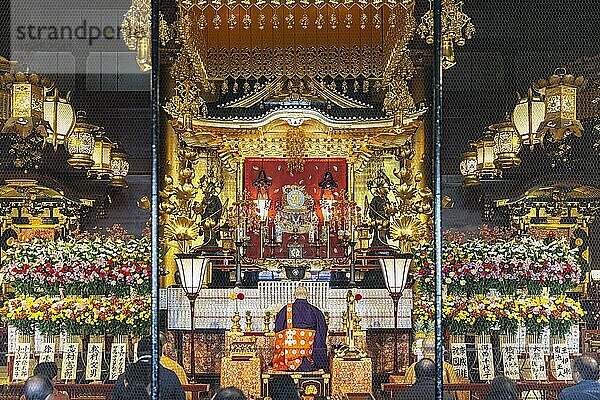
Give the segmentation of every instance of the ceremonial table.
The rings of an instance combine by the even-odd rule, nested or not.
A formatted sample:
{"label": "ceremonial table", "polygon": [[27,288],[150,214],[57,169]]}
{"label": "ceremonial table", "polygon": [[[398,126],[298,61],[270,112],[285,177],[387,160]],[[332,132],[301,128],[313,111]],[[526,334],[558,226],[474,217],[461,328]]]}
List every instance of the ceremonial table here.
{"label": "ceremonial table", "polygon": [[[262,396],[266,395],[268,384],[265,380],[275,373],[280,373],[271,371],[269,365],[273,359],[274,335],[267,335],[263,332],[245,332],[239,335],[225,334],[225,356],[221,360],[221,386],[237,386],[248,395],[261,396],[260,382],[262,377],[263,385]],[[334,357],[331,361],[332,375],[336,377],[331,379],[331,384],[338,388],[339,393],[355,392],[360,391],[371,392],[371,386],[372,366],[370,358],[367,365],[365,360],[339,362]],[[318,379],[319,383],[314,386],[329,393],[329,374],[322,373],[318,376],[309,376],[305,377],[297,373],[293,377],[300,386],[306,381]],[[344,336],[339,332],[330,332],[327,338],[330,360],[333,356],[332,347],[344,344]],[[230,351],[232,343],[238,344],[249,343],[249,353],[241,357],[232,355]],[[362,334],[356,337],[356,346],[362,350],[366,350],[366,335]],[[356,369],[357,372],[347,372]],[[362,390],[353,390],[358,387]],[[348,363],[354,363],[351,367]]]}
{"label": "ceremonial table", "polygon": [[334,357],[331,364],[331,396],[342,395],[349,393],[371,393],[372,389],[372,362],[370,358],[365,358],[357,360],[345,360],[341,358]]}
{"label": "ceremonial table", "polygon": [[261,360],[257,357],[253,357],[243,360],[237,360],[230,357],[224,357],[221,362],[221,368],[220,383],[222,387],[235,386],[244,392],[247,397],[261,397]]}

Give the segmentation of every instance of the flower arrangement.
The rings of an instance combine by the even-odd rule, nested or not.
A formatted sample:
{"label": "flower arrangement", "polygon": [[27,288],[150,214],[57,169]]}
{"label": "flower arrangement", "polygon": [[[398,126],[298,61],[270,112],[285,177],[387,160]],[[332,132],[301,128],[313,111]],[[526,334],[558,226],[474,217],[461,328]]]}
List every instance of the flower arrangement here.
{"label": "flower arrangement", "polygon": [[332,212],[330,218],[330,224],[337,233],[339,239],[351,239],[353,230],[362,224],[362,216],[361,209],[355,201],[349,200],[346,199],[346,194],[342,192],[334,202],[332,206]]}
{"label": "flower arrangement", "polygon": [[261,225],[261,221],[258,207],[254,201],[246,199],[234,203],[228,210],[227,219],[228,225],[237,232],[234,237],[242,241],[247,239],[249,232],[258,233]]}
{"label": "flower arrangement", "polygon": [[[571,249],[565,240],[556,240],[549,243],[528,237],[515,237],[507,240],[492,234],[490,240],[485,240],[478,236],[467,237],[454,235],[455,241],[445,240],[443,244],[442,265],[443,280],[449,294],[487,293],[491,289],[495,289],[505,294],[515,294],[518,289],[527,288],[529,294],[539,295],[544,287],[548,287],[551,294],[559,294],[575,288],[581,281],[581,269],[577,260],[576,249]],[[432,293],[434,288],[434,275],[433,246],[428,243],[414,249],[414,277],[423,292]]]}
{"label": "flower arrangement", "polygon": [[19,242],[28,242],[32,241],[36,239],[45,240],[54,240],[56,236],[56,231],[53,229],[26,229],[19,232],[18,239]]}
{"label": "flower arrangement", "polygon": [[[565,296],[551,297],[523,297],[515,298],[507,296],[475,295],[469,298],[462,296],[447,296],[443,302],[442,312],[443,324],[452,334],[489,334],[493,331],[503,334],[515,334],[520,324],[524,325],[528,333],[539,334],[549,327],[551,334],[562,336],[569,332],[571,326],[575,324],[583,317],[584,313],[579,303]],[[433,320],[434,309],[433,300],[426,298],[421,298],[414,301],[413,315],[419,323],[428,323]]]}
{"label": "flower arrangement", "polygon": [[235,312],[238,313],[238,302],[244,300],[245,296],[244,293],[240,292],[231,292],[229,296],[230,300],[235,301]]}
{"label": "flower arrangement", "polygon": [[97,335],[108,333],[116,335],[126,334],[143,335],[150,333],[150,300],[148,296],[124,298],[110,297],[91,298],[69,297],[63,299],[47,296],[36,298],[25,296],[22,296],[6,301],[0,309],[0,316],[9,324],[13,325],[22,334],[29,335],[33,334],[36,328],[44,335],[57,335],[62,332],[74,335],[84,334]]}
{"label": "flower arrangement", "polygon": [[33,296],[41,294],[56,295],[99,295],[110,293],[119,296],[127,296],[132,289],[139,294],[148,294],[150,289],[149,285],[151,269],[150,241],[147,237],[135,238],[120,231],[115,235],[108,235],[97,233],[87,233],[70,238],[47,241],[36,238],[28,242],[19,242],[7,249],[0,270],[5,276],[6,281],[19,293]]}

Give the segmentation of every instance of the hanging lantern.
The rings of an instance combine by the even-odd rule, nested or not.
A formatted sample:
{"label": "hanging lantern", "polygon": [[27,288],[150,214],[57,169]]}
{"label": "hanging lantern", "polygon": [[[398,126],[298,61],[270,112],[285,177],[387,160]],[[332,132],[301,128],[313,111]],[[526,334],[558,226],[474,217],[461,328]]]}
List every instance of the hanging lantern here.
{"label": "hanging lantern", "polygon": [[66,140],[66,146],[67,150],[71,156],[67,161],[72,167],[79,169],[91,167],[94,163],[92,156],[95,146],[94,134],[99,128],[98,126],[87,123],[86,113],[81,111],[77,113],[77,121],[72,132],[69,135]]}
{"label": "hanging lantern", "polygon": [[521,149],[522,146],[521,137],[516,131],[512,123],[507,117],[506,121],[490,126],[491,130],[495,131],[494,138],[494,152],[496,156],[495,162],[496,168],[509,168],[520,165],[521,160],[517,155]]}
{"label": "hanging lantern", "polygon": [[254,201],[257,207],[259,216],[261,221],[266,221],[268,216],[270,207],[271,201],[268,197],[268,192],[265,190],[260,190],[257,195],[257,199]]}
{"label": "hanging lantern", "polygon": [[267,220],[268,215],[271,203],[268,194],[268,190],[271,185],[271,180],[269,180],[263,168],[261,168],[257,177],[252,184],[254,187],[258,189],[257,198],[254,202],[257,206],[260,218],[263,222]]}
{"label": "hanging lantern", "polygon": [[455,65],[456,65],[455,55],[454,50],[454,43],[451,39],[445,38],[442,41],[442,52],[441,61],[443,69],[448,69]]}
{"label": "hanging lantern", "polygon": [[101,131],[96,134],[94,148],[92,155],[93,164],[87,172],[88,177],[97,177],[97,179],[104,179],[110,177],[112,170],[112,155],[113,143],[105,136],[103,131]]}
{"label": "hanging lantern", "polygon": [[461,157],[460,166],[460,171],[464,178],[463,183],[464,186],[473,186],[478,185],[481,183],[479,180],[476,169],[477,165],[477,153],[473,151],[462,153]]}
{"label": "hanging lantern", "polygon": [[67,94],[66,98],[59,97],[58,90],[55,88],[50,95],[45,97],[43,111],[44,118],[48,123],[51,129],[51,130],[48,134],[47,141],[53,144],[55,151],[58,145],[64,142],[65,138],[70,134],[75,124],[75,113],[69,101],[70,93]]}
{"label": "hanging lantern", "polygon": [[[8,118],[2,129],[2,133],[14,133],[18,134],[23,138],[29,136],[35,129],[41,133],[46,134],[47,125],[44,121],[44,95],[48,87],[53,86],[52,82],[35,74],[27,74],[19,72],[14,74],[9,73],[2,75],[2,84],[7,92],[10,100],[10,113],[8,114],[5,106],[2,114],[7,114]],[[4,99],[6,102],[6,93]]]}
{"label": "hanging lantern", "polygon": [[112,173],[110,177],[110,185],[116,187],[128,187],[128,183],[126,182],[125,178],[128,174],[129,168],[128,154],[119,147],[118,144],[113,144],[111,156],[111,167]]}
{"label": "hanging lantern", "polygon": [[[463,2],[455,0],[442,0],[441,5],[441,12],[442,28],[441,35],[442,43],[441,60],[443,69],[448,69],[456,64],[454,50],[454,44],[461,47],[465,44],[467,39],[471,39],[475,32],[475,28],[470,17],[463,12]],[[430,6],[428,11],[421,17],[421,21],[416,30],[420,37],[425,40],[427,44],[433,44],[434,40],[434,21],[433,4],[430,0]]]}
{"label": "hanging lantern", "polygon": [[534,89],[544,95],[545,103],[545,118],[539,129],[540,138],[544,139],[546,134],[550,133],[551,137],[547,139],[553,142],[557,142],[572,134],[580,138],[583,133],[583,128],[579,120],[577,120],[576,106],[577,96],[577,90],[584,85],[585,79],[581,76],[576,78],[572,75],[567,75],[565,70],[561,68],[556,70],[552,76],[547,80],[543,79],[534,84]]}
{"label": "hanging lantern", "polygon": [[322,196],[320,202],[320,206],[324,221],[324,222],[328,222],[330,218],[333,211],[333,207],[334,199],[333,191],[338,187],[338,183],[334,180],[333,176],[329,170],[326,171],[322,180],[318,183],[318,187],[322,189]]}
{"label": "hanging lantern", "polygon": [[136,60],[139,66],[142,71],[148,71],[152,69],[151,58],[151,0],[133,0],[131,6],[128,11],[124,14],[121,26],[124,40],[127,47],[131,50],[136,50]]}
{"label": "hanging lantern", "polygon": [[521,137],[522,145],[528,145],[532,148],[537,144],[541,142],[537,132],[545,117],[545,110],[546,108],[544,100],[538,96],[534,96],[532,89],[529,89],[527,97],[521,98],[513,110],[512,115],[512,122],[517,132]]}
{"label": "hanging lantern", "polygon": [[476,157],[477,162],[476,167],[477,174],[480,179],[492,179],[500,174],[500,172],[497,168],[494,163],[496,157],[494,151],[494,138],[491,131],[487,131],[481,139],[473,143],[473,145],[476,149],[477,156]]}
{"label": "hanging lantern", "polygon": [[10,107],[11,93],[4,80],[3,77],[8,76],[11,70],[10,62],[4,57],[0,56],[0,123],[6,121],[10,116]]}

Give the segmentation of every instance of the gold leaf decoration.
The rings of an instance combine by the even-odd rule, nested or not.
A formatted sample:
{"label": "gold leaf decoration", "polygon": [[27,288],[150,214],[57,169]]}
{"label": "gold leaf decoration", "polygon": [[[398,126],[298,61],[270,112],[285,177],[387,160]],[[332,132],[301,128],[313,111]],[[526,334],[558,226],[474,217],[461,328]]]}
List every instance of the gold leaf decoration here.
{"label": "gold leaf decoration", "polygon": [[391,238],[402,243],[410,242],[413,243],[423,240],[428,234],[426,225],[416,216],[402,216],[402,217],[394,219],[390,227],[390,234]]}

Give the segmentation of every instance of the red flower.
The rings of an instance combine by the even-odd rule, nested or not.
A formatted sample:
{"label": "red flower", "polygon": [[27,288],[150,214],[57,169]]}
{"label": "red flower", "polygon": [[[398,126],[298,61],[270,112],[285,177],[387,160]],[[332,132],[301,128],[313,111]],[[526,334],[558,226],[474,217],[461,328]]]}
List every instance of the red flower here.
{"label": "red flower", "polygon": [[356,294],[355,296],[355,300],[359,301],[362,300],[362,295],[360,294]]}
{"label": "red flower", "polygon": [[243,300],[245,297],[243,293],[238,293],[237,295],[237,299],[239,300]]}

